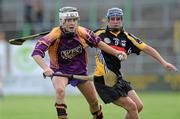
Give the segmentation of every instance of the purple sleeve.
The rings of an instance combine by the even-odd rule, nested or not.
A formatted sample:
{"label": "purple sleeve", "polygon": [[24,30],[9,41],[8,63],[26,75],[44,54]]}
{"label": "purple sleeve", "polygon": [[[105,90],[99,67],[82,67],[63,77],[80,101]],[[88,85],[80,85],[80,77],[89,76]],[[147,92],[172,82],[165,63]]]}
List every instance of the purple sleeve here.
{"label": "purple sleeve", "polygon": [[37,43],[33,51],[32,56],[38,55],[42,57],[43,59],[45,55],[45,53],[50,45],[51,44],[51,40],[50,40],[45,36],[41,38],[40,38]]}
{"label": "purple sleeve", "polygon": [[86,38],[86,42],[90,47],[94,47],[92,46],[97,47],[98,44],[101,40],[101,38],[92,31],[87,29],[86,30],[88,34],[86,34],[87,40]]}
{"label": "purple sleeve", "polygon": [[102,39],[98,36],[92,31],[90,33],[90,39],[89,39],[93,44],[93,45],[97,47],[98,44],[101,40]]}

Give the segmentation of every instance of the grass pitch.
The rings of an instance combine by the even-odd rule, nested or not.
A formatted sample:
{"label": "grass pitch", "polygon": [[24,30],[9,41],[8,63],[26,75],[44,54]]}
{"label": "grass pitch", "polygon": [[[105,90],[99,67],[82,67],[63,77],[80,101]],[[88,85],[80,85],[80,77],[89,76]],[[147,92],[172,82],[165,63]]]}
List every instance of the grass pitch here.
{"label": "grass pitch", "polygon": [[[52,96],[7,96],[0,100],[0,119],[57,119],[56,114],[56,112],[54,106],[54,97]],[[144,108],[142,112],[140,114],[140,118],[143,119],[180,119],[180,92],[156,92],[152,93],[145,92],[147,93],[138,93],[144,103]],[[68,96],[66,97],[68,108],[68,113],[69,119],[92,119],[91,114],[90,114],[88,105],[85,100],[82,96]],[[123,119],[125,112],[122,108],[116,106],[111,104],[105,105],[103,103],[103,107],[104,115],[105,119]]]}

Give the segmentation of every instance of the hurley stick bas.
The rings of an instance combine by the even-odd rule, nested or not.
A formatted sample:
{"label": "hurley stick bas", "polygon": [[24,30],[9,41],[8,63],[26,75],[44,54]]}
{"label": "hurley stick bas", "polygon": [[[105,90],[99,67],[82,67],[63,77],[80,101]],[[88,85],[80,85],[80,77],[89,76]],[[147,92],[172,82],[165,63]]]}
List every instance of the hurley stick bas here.
{"label": "hurley stick bas", "polygon": [[84,76],[82,75],[77,75],[67,74],[63,74],[59,72],[55,73],[54,72],[51,76],[47,76],[43,73],[44,80],[46,77],[51,77],[52,78],[54,76],[59,76],[66,77],[70,79],[73,79],[71,78],[76,79],[85,80],[89,80],[93,81],[94,77],[93,75]]}
{"label": "hurley stick bas", "polygon": [[[81,75],[77,75],[67,74],[63,74],[59,72],[55,73],[53,73],[52,76],[47,76],[52,78],[54,76],[59,76],[66,77],[70,79],[74,79],[87,80],[93,81],[94,79],[94,75],[89,75],[85,76]],[[110,71],[104,75],[104,81],[106,86],[113,87],[117,82],[118,77],[117,76],[114,72]],[[46,78],[47,77],[43,72],[43,77]]]}
{"label": "hurley stick bas", "polygon": [[49,33],[51,31],[45,31],[47,32],[43,32],[36,34],[23,37],[16,38],[12,39],[9,40],[9,43],[13,45],[21,45],[27,40],[31,40],[36,38],[37,37],[45,35]]}

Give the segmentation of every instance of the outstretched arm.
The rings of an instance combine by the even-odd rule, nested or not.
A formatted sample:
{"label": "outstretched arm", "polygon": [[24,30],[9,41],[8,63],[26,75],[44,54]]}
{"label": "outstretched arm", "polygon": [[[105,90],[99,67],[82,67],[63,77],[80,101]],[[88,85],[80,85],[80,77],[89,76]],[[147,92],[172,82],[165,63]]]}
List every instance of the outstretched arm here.
{"label": "outstretched arm", "polygon": [[98,44],[98,47],[102,50],[108,53],[117,57],[121,60],[126,60],[127,58],[126,52],[125,54],[123,51],[119,51],[114,49],[102,41],[101,40]]}
{"label": "outstretched arm", "polygon": [[177,71],[177,68],[173,65],[165,60],[158,52],[158,51],[151,47],[152,46],[146,45],[142,50],[142,51],[151,56],[155,59],[162,65],[163,65],[163,67],[170,71]]}

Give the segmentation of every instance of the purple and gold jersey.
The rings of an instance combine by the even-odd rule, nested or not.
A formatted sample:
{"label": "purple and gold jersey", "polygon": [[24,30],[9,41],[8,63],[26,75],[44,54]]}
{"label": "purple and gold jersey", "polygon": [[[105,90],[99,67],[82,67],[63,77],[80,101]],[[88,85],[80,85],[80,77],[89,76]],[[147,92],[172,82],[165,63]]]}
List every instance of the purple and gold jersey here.
{"label": "purple and gold jersey", "polygon": [[80,26],[79,25],[73,37],[68,37],[63,31],[60,27],[57,27],[53,28],[51,32],[47,35],[39,39],[32,54],[32,56],[37,55],[41,55],[39,56],[44,57],[46,51],[48,50],[48,52],[50,59],[50,66],[55,72],[59,71],[66,74],[81,74],[86,75],[87,73],[87,58],[85,48],[88,46],[92,46],[96,47],[98,43],[99,43],[101,39],[97,36],[90,30]]}

